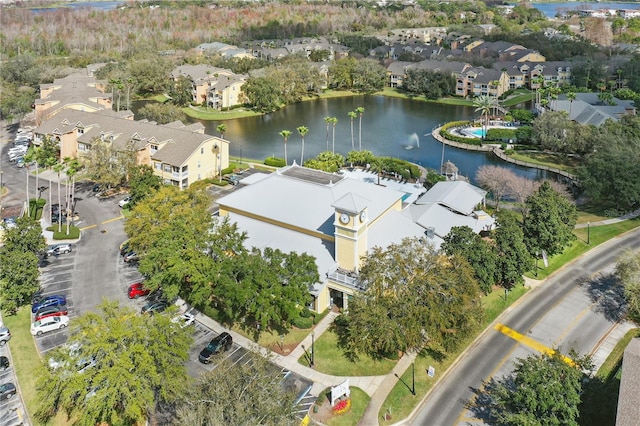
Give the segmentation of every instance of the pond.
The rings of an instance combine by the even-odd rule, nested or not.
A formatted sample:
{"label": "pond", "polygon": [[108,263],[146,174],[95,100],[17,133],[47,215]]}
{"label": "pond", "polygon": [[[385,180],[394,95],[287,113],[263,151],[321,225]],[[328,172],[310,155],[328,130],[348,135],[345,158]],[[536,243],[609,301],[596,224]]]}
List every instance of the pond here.
{"label": "pond", "polygon": [[[230,155],[262,161],[269,156],[284,158],[284,142],[279,133],[285,129],[292,132],[287,144],[287,156],[290,164],[314,157],[322,151],[333,150],[345,155],[354,148],[372,151],[375,155],[395,157],[413,162],[438,171],[442,162],[449,160],[456,164],[461,175],[469,177],[473,183],[477,168],[486,164],[499,165],[510,168],[520,175],[533,179],[547,178],[547,172],[520,167],[503,162],[490,153],[468,151],[443,145],[430,136],[433,129],[449,121],[470,119],[479,117],[472,107],[448,105],[380,96],[354,96],[340,98],[322,99],[294,104],[273,113],[254,117],[223,121],[206,121],[190,119],[190,123],[199,121],[205,126],[207,134],[219,136],[217,126],[223,122],[227,127],[224,138],[230,141]],[[360,138],[360,116],[353,119],[353,139],[351,131],[351,120],[348,113],[359,107],[365,108],[361,118],[362,137]],[[329,127],[328,135],[324,117],[336,117],[338,121],[335,127],[335,146],[333,136],[333,126]],[[295,128],[305,125],[309,130],[304,139],[304,158],[302,151],[302,140]],[[134,113],[143,105],[138,102],[131,105]]]}

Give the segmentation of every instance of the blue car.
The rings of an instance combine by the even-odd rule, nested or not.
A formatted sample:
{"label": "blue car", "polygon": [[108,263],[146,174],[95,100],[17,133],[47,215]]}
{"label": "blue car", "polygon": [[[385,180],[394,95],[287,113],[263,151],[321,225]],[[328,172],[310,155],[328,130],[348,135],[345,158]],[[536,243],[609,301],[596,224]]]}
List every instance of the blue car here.
{"label": "blue car", "polygon": [[41,308],[56,305],[66,305],[66,300],[65,296],[59,295],[51,295],[53,296],[48,296],[36,303],[32,305],[32,313],[34,313]]}

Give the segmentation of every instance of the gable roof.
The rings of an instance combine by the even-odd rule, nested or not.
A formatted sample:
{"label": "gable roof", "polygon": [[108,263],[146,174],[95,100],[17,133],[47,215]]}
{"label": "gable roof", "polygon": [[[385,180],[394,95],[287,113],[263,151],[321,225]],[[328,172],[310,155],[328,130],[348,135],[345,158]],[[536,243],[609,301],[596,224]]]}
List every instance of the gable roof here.
{"label": "gable roof", "polygon": [[640,417],[640,394],[638,390],[640,387],[640,338],[634,338],[629,343],[624,352],[623,359],[617,410],[616,422],[616,426],[636,426]]}
{"label": "gable roof", "polygon": [[462,181],[443,181],[437,183],[415,202],[416,205],[422,205],[434,203],[439,204],[463,215],[471,215],[478,204],[482,202],[486,194],[485,191],[466,182]]}

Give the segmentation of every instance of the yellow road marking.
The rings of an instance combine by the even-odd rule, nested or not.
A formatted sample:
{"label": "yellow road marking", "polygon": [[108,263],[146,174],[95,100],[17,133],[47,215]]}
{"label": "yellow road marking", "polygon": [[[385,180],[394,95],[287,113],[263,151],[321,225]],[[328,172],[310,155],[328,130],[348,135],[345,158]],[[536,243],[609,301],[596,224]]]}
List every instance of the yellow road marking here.
{"label": "yellow road marking", "polygon": [[97,224],[92,224],[94,225],[85,226],[87,227],[80,228],[80,231],[83,231],[89,229],[94,228],[98,226]]}
{"label": "yellow road marking", "polygon": [[101,223],[104,224],[105,224],[119,220],[124,218],[125,217],[121,215],[121,216],[111,219],[107,220]]}
{"label": "yellow road marking", "polygon": [[[508,327],[503,324],[497,323],[494,329],[526,346],[545,354],[550,355],[554,354],[555,350],[537,341],[514,330]],[[562,354],[562,359],[570,365],[575,365],[573,361],[569,358],[563,355]]]}

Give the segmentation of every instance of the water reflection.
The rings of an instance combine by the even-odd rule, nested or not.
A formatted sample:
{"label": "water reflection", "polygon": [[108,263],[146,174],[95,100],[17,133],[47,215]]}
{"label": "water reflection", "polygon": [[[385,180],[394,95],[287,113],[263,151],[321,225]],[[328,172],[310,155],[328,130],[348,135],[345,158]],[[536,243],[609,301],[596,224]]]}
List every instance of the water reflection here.
{"label": "water reflection", "polygon": [[[381,156],[389,156],[406,160],[438,170],[443,160],[454,162],[459,169],[460,174],[473,179],[478,168],[486,163],[508,167],[520,175],[535,179],[547,177],[546,172],[515,166],[501,161],[492,154],[462,150],[440,144],[431,135],[432,129],[446,122],[471,119],[478,115],[472,107],[439,104],[378,96],[356,96],[340,98],[323,99],[295,104],[267,115],[226,121],[211,121],[189,120],[193,122],[199,121],[205,126],[207,134],[218,135],[217,126],[223,122],[226,126],[225,138],[231,142],[230,155],[262,161],[269,156],[284,157],[284,142],[279,133],[285,129],[292,131],[287,144],[287,155],[290,163],[301,157],[301,138],[295,128],[305,125],[309,130],[305,137],[305,159],[311,158],[333,146],[333,127],[329,125],[328,136],[325,117],[334,117],[338,119],[335,130],[335,151],[345,155],[352,150],[352,142],[357,150],[359,143],[360,116],[355,117],[352,123],[348,113],[359,107],[364,107],[361,124],[362,132],[362,148]],[[134,113],[141,105],[137,103],[132,106]],[[351,131],[353,123],[353,140]]]}

